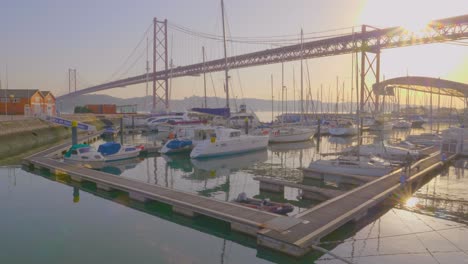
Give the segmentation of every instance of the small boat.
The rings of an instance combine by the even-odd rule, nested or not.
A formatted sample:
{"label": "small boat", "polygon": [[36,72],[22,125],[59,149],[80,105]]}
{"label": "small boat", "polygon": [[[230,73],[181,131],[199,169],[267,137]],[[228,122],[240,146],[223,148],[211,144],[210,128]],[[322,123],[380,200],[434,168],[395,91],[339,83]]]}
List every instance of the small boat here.
{"label": "small boat", "polygon": [[107,143],[101,144],[98,148],[98,152],[104,157],[106,161],[114,161],[127,159],[134,158],[138,156],[139,156],[141,149],[131,145],[121,145],[120,143],[112,142],[105,142]]}
{"label": "small boat", "polygon": [[161,149],[160,153],[167,154],[189,152],[200,142],[209,138],[216,133],[215,132],[214,128],[206,126],[181,126],[176,129],[173,135],[177,138],[173,138],[167,141]]}
{"label": "small boat", "polygon": [[188,152],[192,150],[194,146],[193,142],[191,139],[185,138],[175,138],[177,139],[172,139],[166,142],[164,146],[162,148],[160,152],[164,154],[170,154],[175,153]]}
{"label": "small boat", "polygon": [[404,120],[400,120],[398,121],[393,124],[393,128],[396,129],[411,129],[412,124],[410,124],[412,123]]}
{"label": "small boat", "polygon": [[269,136],[269,142],[274,143],[280,143],[293,142],[306,141],[310,139],[316,133],[315,129],[309,128],[287,127],[283,127],[279,128],[274,128],[270,131]]}
{"label": "small boat", "polygon": [[284,203],[272,202],[268,199],[262,199],[248,198],[245,192],[243,192],[238,195],[238,197],[233,201],[243,206],[273,213],[284,215],[293,211],[294,207],[290,204],[288,203]]}
{"label": "small boat", "polygon": [[414,117],[411,121],[411,124],[412,128],[422,128],[423,126],[426,122],[423,117],[419,116]]}
{"label": "small boat", "polygon": [[243,153],[267,148],[269,136],[267,135],[242,135],[240,130],[236,129],[232,129],[221,127],[215,128],[215,134],[210,136],[211,137],[200,142],[195,146],[190,155],[191,158],[198,158],[217,157],[225,155],[230,155]]}
{"label": "small boat", "polygon": [[100,168],[105,164],[106,160],[102,154],[98,152],[95,148],[87,144],[75,144],[65,153],[64,158],[64,162],[71,164],[78,165],[82,165],[86,167],[95,168]]}
{"label": "small boat", "polygon": [[113,126],[106,126],[104,129],[104,130],[101,135],[103,137],[112,137],[118,134],[119,130],[119,129]]}
{"label": "small boat", "polygon": [[350,121],[340,121],[334,126],[330,126],[329,130],[329,134],[333,136],[352,136],[357,134],[358,130],[357,126],[352,122]]}
{"label": "small boat", "polygon": [[315,173],[319,174],[336,175],[347,175],[368,176],[372,176],[379,177],[387,174],[391,172],[394,168],[391,164],[380,158],[376,157],[365,158],[361,158],[358,160],[354,157],[338,157],[340,158],[329,160],[320,160],[314,161],[310,163],[309,167],[304,169],[306,171]]}

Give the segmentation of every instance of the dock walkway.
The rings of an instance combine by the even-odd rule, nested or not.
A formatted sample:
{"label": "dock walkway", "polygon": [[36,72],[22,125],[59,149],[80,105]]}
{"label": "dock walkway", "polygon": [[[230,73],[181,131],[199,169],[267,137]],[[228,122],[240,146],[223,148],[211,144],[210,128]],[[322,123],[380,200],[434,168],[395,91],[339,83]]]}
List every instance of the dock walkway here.
{"label": "dock walkway", "polygon": [[[258,236],[259,244],[276,249],[283,247],[287,247],[300,255],[300,252],[306,252],[308,247],[318,242],[323,237],[330,233],[349,221],[354,220],[358,220],[367,214],[367,210],[389,197],[389,195],[401,188],[399,181],[401,174],[401,168],[390,174],[379,178],[366,184],[352,190],[342,195],[327,201],[297,215],[295,217],[301,219],[302,221],[285,232],[279,232],[267,229],[260,231]],[[424,159],[419,161],[412,166],[412,177],[408,180],[408,184],[438,167],[443,165],[440,154],[436,153],[432,153],[432,155]],[[454,158],[454,155],[447,160]]]}

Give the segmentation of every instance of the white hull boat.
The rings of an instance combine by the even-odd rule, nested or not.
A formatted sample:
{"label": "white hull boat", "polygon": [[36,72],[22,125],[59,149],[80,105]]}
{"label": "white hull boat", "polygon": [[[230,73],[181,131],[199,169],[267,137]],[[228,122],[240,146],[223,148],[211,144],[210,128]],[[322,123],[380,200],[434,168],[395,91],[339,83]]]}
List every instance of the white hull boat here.
{"label": "white hull boat", "polygon": [[298,128],[292,127],[290,128],[285,128],[273,129],[270,131],[269,138],[269,142],[274,143],[280,143],[293,142],[306,141],[310,139],[316,133],[315,129],[309,128]]}
{"label": "white hull boat", "polygon": [[389,173],[394,169],[388,162],[384,162],[383,160],[374,158],[370,159],[365,159],[357,160],[338,158],[339,159],[327,160],[319,160],[312,162],[305,171],[312,172],[319,174],[336,175],[344,175],[367,176],[379,177]]}
{"label": "white hull boat", "polygon": [[396,129],[411,129],[412,125],[412,123],[407,121],[401,120],[393,124],[393,128]]}
{"label": "white hull boat", "polygon": [[216,136],[199,142],[192,151],[190,155],[191,158],[200,158],[217,157],[225,155],[230,155],[248,152],[267,148],[269,135],[261,135],[257,136],[251,135],[241,135],[241,131],[236,129],[218,128],[216,130]]}
{"label": "white hull boat", "polygon": [[352,136],[357,134],[357,128],[356,126],[352,126],[350,127],[333,127],[329,128],[329,134],[333,136]]}

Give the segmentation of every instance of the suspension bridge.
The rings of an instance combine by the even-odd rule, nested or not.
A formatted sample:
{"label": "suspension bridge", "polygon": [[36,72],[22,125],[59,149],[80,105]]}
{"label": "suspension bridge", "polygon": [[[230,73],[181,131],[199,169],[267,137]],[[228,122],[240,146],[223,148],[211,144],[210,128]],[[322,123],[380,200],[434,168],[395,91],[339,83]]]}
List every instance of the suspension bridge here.
{"label": "suspension bridge", "polygon": [[[360,31],[331,37],[327,37],[291,45],[283,45],[279,47],[218,59],[210,60],[201,62],[173,68],[168,58],[169,51],[168,44],[168,23],[166,19],[162,21],[155,18],[152,25],[153,29],[153,63],[152,72],[107,82],[71,92],[56,98],[61,100],[85,94],[152,81],[153,103],[153,110],[158,103],[169,109],[169,79],[190,76],[197,76],[201,74],[213,72],[279,63],[300,60],[355,53],[360,53],[360,77],[359,86],[361,111],[367,105],[372,107],[371,111],[379,111],[379,94],[372,92],[372,85],[380,83],[380,54],[383,49],[388,49],[427,44],[449,42],[455,43],[468,38],[468,14],[429,22],[423,30],[416,32],[408,30],[403,27],[394,27],[379,29],[366,25],[361,26]],[[190,34],[195,34],[184,27],[176,27],[175,29]],[[197,33],[203,37],[216,39],[216,36]]]}

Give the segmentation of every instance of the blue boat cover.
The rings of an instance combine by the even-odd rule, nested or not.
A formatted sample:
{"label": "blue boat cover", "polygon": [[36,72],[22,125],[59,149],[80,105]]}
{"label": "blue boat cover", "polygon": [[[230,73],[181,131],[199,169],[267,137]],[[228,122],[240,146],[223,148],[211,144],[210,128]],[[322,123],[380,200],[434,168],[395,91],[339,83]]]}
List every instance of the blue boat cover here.
{"label": "blue boat cover", "polygon": [[208,114],[221,116],[226,117],[226,118],[230,116],[230,108],[192,108],[191,111],[203,113]]}
{"label": "blue boat cover", "polygon": [[121,148],[121,144],[114,142],[107,142],[103,144],[101,144],[98,148],[98,152],[105,156],[110,155],[117,153],[120,149]]}
{"label": "blue boat cover", "polygon": [[192,145],[192,141],[190,140],[184,140],[174,139],[167,143],[167,148],[172,149],[177,149],[184,148],[184,147]]}

